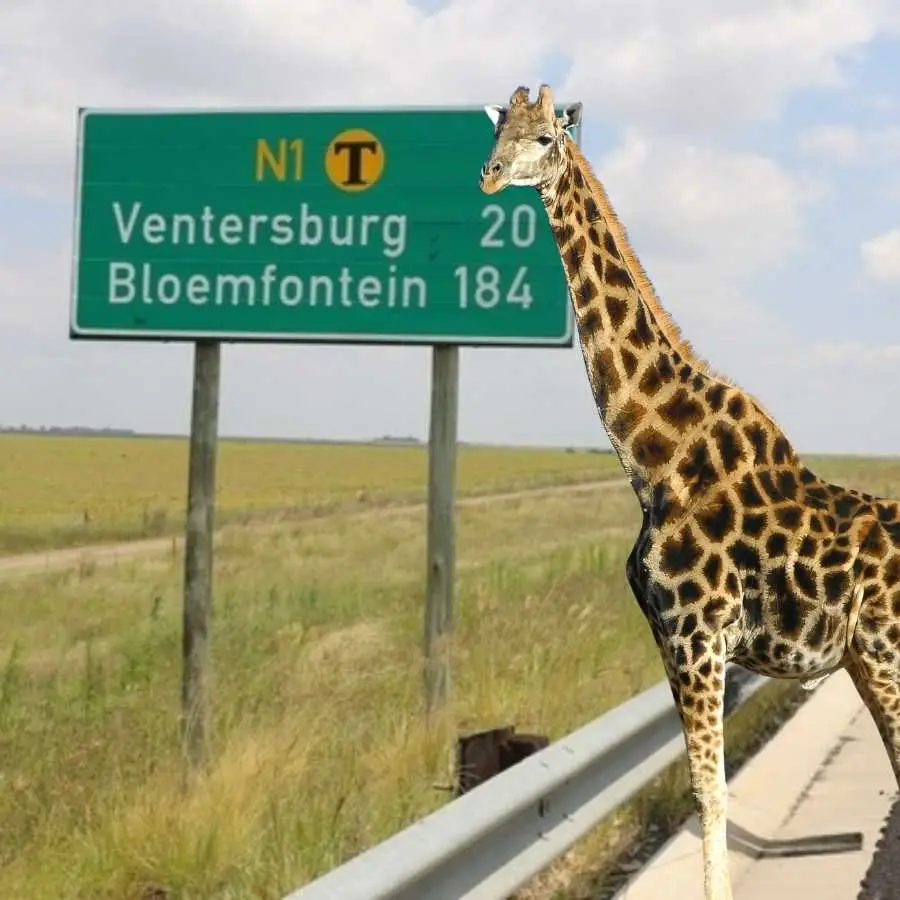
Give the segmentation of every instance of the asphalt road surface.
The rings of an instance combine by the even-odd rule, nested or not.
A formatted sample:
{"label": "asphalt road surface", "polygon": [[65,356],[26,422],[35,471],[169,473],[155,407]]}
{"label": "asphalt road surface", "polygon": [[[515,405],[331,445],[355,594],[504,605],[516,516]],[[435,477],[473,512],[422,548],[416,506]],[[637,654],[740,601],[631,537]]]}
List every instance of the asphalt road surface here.
{"label": "asphalt road surface", "polygon": [[886,822],[871,863],[861,884],[857,900],[898,900],[900,896],[900,799],[894,803]]}

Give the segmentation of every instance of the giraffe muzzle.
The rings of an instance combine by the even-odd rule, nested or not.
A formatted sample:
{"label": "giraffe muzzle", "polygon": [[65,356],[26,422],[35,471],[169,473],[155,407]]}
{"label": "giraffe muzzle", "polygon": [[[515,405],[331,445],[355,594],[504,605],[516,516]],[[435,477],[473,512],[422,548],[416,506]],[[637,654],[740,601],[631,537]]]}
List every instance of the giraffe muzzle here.
{"label": "giraffe muzzle", "polygon": [[479,180],[479,187],[484,193],[491,194],[501,189],[504,185],[502,178],[504,167],[501,162],[488,160],[482,167]]}

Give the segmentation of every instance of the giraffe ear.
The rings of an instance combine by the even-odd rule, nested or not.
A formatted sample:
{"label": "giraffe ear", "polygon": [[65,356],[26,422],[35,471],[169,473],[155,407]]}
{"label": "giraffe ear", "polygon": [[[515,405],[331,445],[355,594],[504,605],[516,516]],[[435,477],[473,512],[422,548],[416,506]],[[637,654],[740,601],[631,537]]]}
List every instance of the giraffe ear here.
{"label": "giraffe ear", "polygon": [[561,124],[565,130],[581,125],[582,113],[582,103],[576,103],[568,106],[564,109],[560,119]]}
{"label": "giraffe ear", "polygon": [[496,127],[501,117],[506,111],[504,107],[499,105],[486,105],[484,108],[487,115],[491,120],[494,126]]}

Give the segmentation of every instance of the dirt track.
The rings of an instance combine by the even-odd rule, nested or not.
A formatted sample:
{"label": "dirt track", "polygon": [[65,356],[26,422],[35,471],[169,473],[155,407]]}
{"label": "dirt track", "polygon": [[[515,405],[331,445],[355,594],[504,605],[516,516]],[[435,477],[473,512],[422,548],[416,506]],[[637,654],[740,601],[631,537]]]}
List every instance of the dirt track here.
{"label": "dirt track", "polygon": [[[97,544],[4,557],[0,557],[0,577],[79,565],[86,561],[96,565],[126,558],[168,551],[179,552],[184,538],[179,535],[119,543]],[[624,487],[629,484],[624,478],[525,489],[458,498],[457,507],[482,506],[505,501],[536,498],[567,493],[582,493]],[[332,517],[355,518],[377,518],[425,510],[426,502],[416,502],[364,508],[353,511],[342,509],[323,515],[311,509],[307,518],[319,519]],[[270,528],[279,526],[270,521],[261,519],[249,527]],[[217,534],[241,527],[249,526],[225,525]]]}

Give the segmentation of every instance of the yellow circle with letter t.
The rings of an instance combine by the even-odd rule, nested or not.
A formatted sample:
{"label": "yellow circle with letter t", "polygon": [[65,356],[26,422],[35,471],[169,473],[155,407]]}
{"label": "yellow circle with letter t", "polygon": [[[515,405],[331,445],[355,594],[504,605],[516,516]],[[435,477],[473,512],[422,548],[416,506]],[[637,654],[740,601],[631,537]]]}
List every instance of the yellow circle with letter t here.
{"label": "yellow circle with letter t", "polygon": [[381,142],[367,130],[357,128],[343,131],[334,138],[328,146],[325,157],[325,170],[332,183],[342,191],[357,192],[370,188],[381,178],[385,163],[385,153]]}

